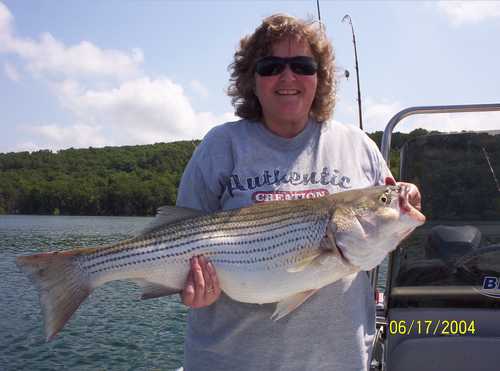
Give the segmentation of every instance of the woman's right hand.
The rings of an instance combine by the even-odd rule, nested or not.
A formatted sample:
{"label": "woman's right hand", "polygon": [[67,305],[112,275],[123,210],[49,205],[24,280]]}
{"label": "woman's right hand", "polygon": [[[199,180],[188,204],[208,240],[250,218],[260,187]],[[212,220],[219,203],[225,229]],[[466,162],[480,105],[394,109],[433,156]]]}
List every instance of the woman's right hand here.
{"label": "woman's right hand", "polygon": [[221,291],[215,269],[212,263],[202,256],[200,256],[191,258],[191,269],[181,295],[182,301],[186,306],[193,308],[200,308],[208,306],[215,302],[219,298]]}

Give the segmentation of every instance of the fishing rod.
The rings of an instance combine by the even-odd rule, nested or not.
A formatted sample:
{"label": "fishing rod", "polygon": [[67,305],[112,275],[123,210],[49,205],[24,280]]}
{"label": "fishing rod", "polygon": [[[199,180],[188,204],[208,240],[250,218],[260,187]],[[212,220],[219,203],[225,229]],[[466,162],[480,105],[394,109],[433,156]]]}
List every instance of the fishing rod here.
{"label": "fishing rod", "polygon": [[321,20],[320,7],[319,0],[316,0],[317,7],[318,19],[320,27],[320,29],[323,29]]}
{"label": "fishing rod", "polygon": [[342,18],[342,22],[348,21],[350,25],[352,33],[354,49],[355,59],[355,65],[357,81],[357,98],[358,102],[359,122],[359,126],[361,130],[363,130],[362,115],[361,91],[360,88],[359,67],[358,63],[357,50],[355,34],[352,22],[352,20],[349,14],[347,14]]}
{"label": "fishing rod", "polygon": [[[357,100],[358,104],[359,124],[360,129],[363,130],[362,109],[361,94],[359,72],[359,66],[357,52],[357,48],[355,34],[351,18],[349,14],[347,14],[342,18],[342,22],[348,21],[351,27],[354,49],[355,60],[355,64],[357,83]],[[319,24],[321,29],[323,29],[322,20],[321,22],[320,4],[319,0],[316,0],[318,19]],[[346,69],[345,74],[346,78],[349,78],[349,73]]]}

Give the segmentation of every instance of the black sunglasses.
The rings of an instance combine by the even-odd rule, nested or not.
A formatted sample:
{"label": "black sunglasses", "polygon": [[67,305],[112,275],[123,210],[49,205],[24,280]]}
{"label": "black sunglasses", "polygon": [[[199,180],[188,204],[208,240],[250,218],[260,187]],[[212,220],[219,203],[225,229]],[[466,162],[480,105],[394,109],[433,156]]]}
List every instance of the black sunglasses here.
{"label": "black sunglasses", "polygon": [[261,76],[273,76],[278,75],[283,72],[288,64],[293,73],[300,75],[313,75],[318,71],[318,66],[313,57],[300,56],[285,58],[273,56],[268,56],[260,59],[256,62],[255,71]]}

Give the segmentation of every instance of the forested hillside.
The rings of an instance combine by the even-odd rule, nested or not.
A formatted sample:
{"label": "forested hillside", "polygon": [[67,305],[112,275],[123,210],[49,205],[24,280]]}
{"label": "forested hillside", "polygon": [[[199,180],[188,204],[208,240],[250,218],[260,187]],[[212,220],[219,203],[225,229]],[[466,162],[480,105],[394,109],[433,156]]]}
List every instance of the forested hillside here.
{"label": "forested hillside", "polygon": [[[154,215],[156,208],[161,205],[171,205],[175,203],[177,188],[183,171],[199,140],[148,145],[62,150],[56,153],[48,150],[0,154],[0,213],[15,214],[115,215]],[[409,134],[396,133],[393,139],[393,148],[399,148],[407,138],[428,133],[424,130],[419,129]],[[393,173],[398,174],[399,153],[395,150],[391,156]],[[382,136],[381,131],[369,135],[379,144]]]}
{"label": "forested hillside", "polygon": [[41,151],[0,154],[0,213],[96,215],[153,215],[158,205],[175,204],[176,192],[183,170],[199,140],[149,145],[62,150],[56,153],[46,150]]}

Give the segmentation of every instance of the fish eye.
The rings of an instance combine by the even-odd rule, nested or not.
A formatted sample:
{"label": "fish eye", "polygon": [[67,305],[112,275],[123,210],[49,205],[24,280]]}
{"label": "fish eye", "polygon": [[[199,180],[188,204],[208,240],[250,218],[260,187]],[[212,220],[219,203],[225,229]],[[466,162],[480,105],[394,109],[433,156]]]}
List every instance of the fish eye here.
{"label": "fish eye", "polygon": [[382,194],[384,195],[381,195],[379,199],[381,203],[386,204],[388,204],[390,202],[389,198],[386,194]]}

